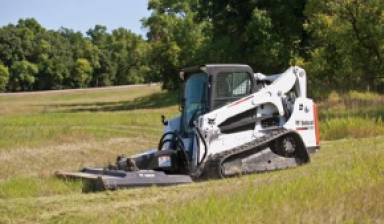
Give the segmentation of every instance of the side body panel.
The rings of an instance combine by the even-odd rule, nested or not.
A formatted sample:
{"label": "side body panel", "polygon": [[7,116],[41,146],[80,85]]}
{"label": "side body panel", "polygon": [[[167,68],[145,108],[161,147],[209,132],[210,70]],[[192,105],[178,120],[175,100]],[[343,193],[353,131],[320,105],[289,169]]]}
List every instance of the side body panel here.
{"label": "side body panel", "polygon": [[177,116],[175,117],[174,117],[168,120],[168,124],[164,126],[164,130],[163,128],[164,133],[169,132],[179,132],[180,130],[180,128],[181,116]]}
{"label": "side body panel", "polygon": [[296,99],[291,117],[288,120],[283,127],[287,129],[294,130],[298,132],[301,136],[307,148],[310,147],[317,147],[315,121],[314,104],[312,100],[307,98],[300,97]]}
{"label": "side body panel", "polygon": [[[279,76],[274,77],[274,81],[257,92],[199,117],[198,122],[199,127],[203,131],[205,139],[208,144],[207,154],[210,155],[225,151],[234,147],[242,145],[266,134],[273,129],[264,129],[259,121],[256,122],[254,130],[248,131],[241,131],[230,134],[221,133],[219,125],[231,118],[246,111],[255,110],[256,119],[271,116],[277,117],[279,120],[278,128],[283,128],[297,131],[304,141],[306,147],[314,147],[318,146],[316,142],[316,133],[313,100],[306,98],[306,71],[298,67],[292,67]],[[290,93],[295,93],[295,97],[290,97]],[[205,154],[201,151],[200,154]]]}

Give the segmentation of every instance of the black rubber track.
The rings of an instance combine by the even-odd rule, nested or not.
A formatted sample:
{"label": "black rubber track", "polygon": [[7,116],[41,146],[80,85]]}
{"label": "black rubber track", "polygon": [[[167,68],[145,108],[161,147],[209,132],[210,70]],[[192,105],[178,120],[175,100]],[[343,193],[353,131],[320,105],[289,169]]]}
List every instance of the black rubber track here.
{"label": "black rubber track", "polygon": [[[231,157],[243,153],[254,150],[257,152],[258,148],[268,146],[274,143],[277,139],[282,138],[288,135],[292,135],[295,139],[297,143],[297,150],[294,156],[297,160],[299,165],[304,164],[310,162],[310,158],[303,141],[299,134],[296,131],[283,129],[279,129],[268,134],[260,138],[255,139],[255,140],[229,150],[208,157],[207,161],[202,165],[203,172],[199,179],[218,179],[225,178],[231,176],[225,176],[222,171],[222,167],[226,160]],[[247,172],[246,174],[253,173],[251,172]],[[267,171],[272,171],[271,169]],[[258,170],[254,172],[259,172]]]}

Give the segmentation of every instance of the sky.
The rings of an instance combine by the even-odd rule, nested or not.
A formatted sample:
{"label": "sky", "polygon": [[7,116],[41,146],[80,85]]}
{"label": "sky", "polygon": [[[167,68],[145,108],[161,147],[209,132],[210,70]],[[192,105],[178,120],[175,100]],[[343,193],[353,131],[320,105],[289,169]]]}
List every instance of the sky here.
{"label": "sky", "polygon": [[15,25],[20,18],[35,18],[44,28],[57,30],[61,27],[68,28],[85,33],[88,29],[93,28],[97,24],[103,25],[107,27],[109,31],[116,28],[123,27],[135,33],[140,34],[145,38],[146,30],[142,28],[140,20],[144,17],[150,16],[150,11],[147,10],[148,0],[61,0],[0,0],[0,27],[11,23]]}

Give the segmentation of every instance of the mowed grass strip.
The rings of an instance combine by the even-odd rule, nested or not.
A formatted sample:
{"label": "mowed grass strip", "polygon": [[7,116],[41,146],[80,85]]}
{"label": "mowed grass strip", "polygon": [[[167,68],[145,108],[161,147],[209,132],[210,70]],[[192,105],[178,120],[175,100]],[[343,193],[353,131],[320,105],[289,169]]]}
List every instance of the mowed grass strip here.
{"label": "mowed grass strip", "polygon": [[[117,88],[80,90],[60,92],[56,91],[53,93],[39,93],[17,94],[12,94],[0,95],[0,115],[13,115],[17,114],[21,115],[57,112],[61,112],[65,110],[71,111],[75,109],[92,109],[105,105],[121,105],[153,94],[158,95],[166,95],[166,93],[161,91],[161,86],[146,86],[148,87],[122,88]],[[172,99],[172,97],[167,97]]]}
{"label": "mowed grass strip", "polygon": [[[8,95],[0,98],[0,115],[0,161],[3,165],[0,169],[0,199],[9,198],[37,197],[81,192],[81,184],[62,181],[53,178],[54,172],[58,170],[73,171],[86,167],[102,167],[114,161],[117,155],[122,154],[130,155],[156,146],[158,139],[162,132],[162,125],[160,121],[161,113],[171,118],[177,111],[177,95],[161,91],[160,86],[149,86],[134,89],[90,90],[59,93],[31,93],[23,96],[17,95]],[[165,98],[159,102],[154,101],[149,104],[147,102],[160,98]]]}
{"label": "mowed grass strip", "polygon": [[[102,141],[110,138],[146,136],[160,135],[162,130],[162,125],[160,121],[161,114],[149,114],[136,112],[127,113],[78,113],[80,114],[57,113],[42,115],[16,116],[0,118],[0,150],[12,150],[16,148],[27,147],[36,147],[53,144],[66,144],[80,141]],[[169,113],[164,115],[171,116]]]}

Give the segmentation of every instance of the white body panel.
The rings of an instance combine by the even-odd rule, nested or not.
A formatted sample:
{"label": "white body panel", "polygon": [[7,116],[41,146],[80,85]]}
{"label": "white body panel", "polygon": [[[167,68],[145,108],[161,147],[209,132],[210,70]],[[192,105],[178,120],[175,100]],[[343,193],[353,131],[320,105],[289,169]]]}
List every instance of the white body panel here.
{"label": "white body panel", "polygon": [[284,125],[284,128],[292,130],[296,130],[301,136],[305,143],[306,147],[317,147],[316,139],[316,135],[314,111],[314,105],[312,100],[310,99],[300,97],[296,99],[291,117]]}
{"label": "white body panel", "polygon": [[[251,141],[256,138],[262,137],[266,132],[259,132],[263,129],[260,122],[257,122],[253,131],[245,131],[232,134],[221,134],[219,125],[228,119],[241,113],[255,108],[256,117],[278,113],[280,117],[279,124],[280,128],[284,128],[298,131],[304,141],[306,147],[316,146],[315,123],[313,109],[313,101],[306,98],[306,73],[302,68],[296,67],[291,67],[285,73],[274,75],[271,77],[260,74],[255,74],[255,78],[260,81],[267,80],[273,83],[265,86],[257,92],[204,115],[199,118],[199,127],[204,133],[205,139],[208,144],[208,155],[218,153],[224,151]],[[291,111],[291,115],[286,122],[286,114],[284,106]],[[308,126],[306,130],[298,130],[298,128],[302,128]],[[296,94],[293,98],[289,94],[293,92]],[[204,149],[202,143],[199,148]],[[200,155],[206,153],[201,150]]]}
{"label": "white body panel", "polygon": [[251,131],[247,131],[230,134],[222,134],[210,142],[210,150],[209,154],[214,154],[231,149],[240,145],[242,145],[254,139],[253,133],[252,129]]}

